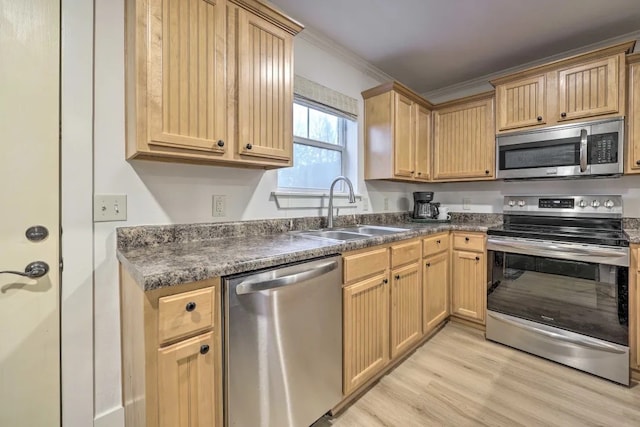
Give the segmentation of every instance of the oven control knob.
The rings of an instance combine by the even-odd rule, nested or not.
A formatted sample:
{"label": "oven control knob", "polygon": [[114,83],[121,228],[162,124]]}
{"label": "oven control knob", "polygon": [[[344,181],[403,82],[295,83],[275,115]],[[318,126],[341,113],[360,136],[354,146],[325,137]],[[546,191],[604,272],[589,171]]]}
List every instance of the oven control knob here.
{"label": "oven control knob", "polygon": [[613,208],[615,204],[614,203],[612,200],[608,200],[604,202],[604,206],[609,209]]}
{"label": "oven control knob", "polygon": [[594,208],[598,208],[600,206],[600,202],[598,200],[594,200],[591,202],[591,206]]}
{"label": "oven control knob", "polygon": [[514,207],[516,203],[516,201],[514,200],[509,200],[508,204],[510,207]]}
{"label": "oven control knob", "polygon": [[518,202],[518,206],[520,207],[524,207],[526,204],[527,203],[523,200],[519,200]]}
{"label": "oven control knob", "polygon": [[582,208],[585,208],[587,206],[587,202],[583,200],[581,200],[578,202],[578,206]]}

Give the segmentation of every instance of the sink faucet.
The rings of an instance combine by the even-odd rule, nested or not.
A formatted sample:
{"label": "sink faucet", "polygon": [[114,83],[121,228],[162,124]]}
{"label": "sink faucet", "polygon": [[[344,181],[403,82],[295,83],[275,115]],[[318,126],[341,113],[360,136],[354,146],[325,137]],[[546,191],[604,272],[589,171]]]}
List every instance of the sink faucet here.
{"label": "sink faucet", "polygon": [[355,203],[356,201],[351,181],[345,176],[337,176],[330,185],[329,201],[327,223],[327,228],[333,228],[333,193],[335,184],[342,179],[347,184],[349,191],[349,203]]}

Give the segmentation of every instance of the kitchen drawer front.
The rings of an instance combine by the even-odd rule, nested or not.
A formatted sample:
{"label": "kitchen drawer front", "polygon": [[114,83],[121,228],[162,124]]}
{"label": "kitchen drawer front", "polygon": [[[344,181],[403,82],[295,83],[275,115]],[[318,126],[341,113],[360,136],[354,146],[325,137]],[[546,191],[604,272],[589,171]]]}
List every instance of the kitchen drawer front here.
{"label": "kitchen drawer front", "polygon": [[461,233],[454,233],[453,239],[453,243],[454,249],[458,249],[470,251],[480,252],[484,252],[485,248],[485,234]]}
{"label": "kitchen drawer front", "polygon": [[419,240],[392,246],[391,249],[391,264],[393,268],[417,261],[421,258],[421,249]]}
{"label": "kitchen drawer front", "polygon": [[423,256],[425,257],[429,256],[448,250],[450,246],[450,242],[449,233],[442,233],[444,234],[439,234],[423,239]]}
{"label": "kitchen drawer front", "polygon": [[383,248],[362,253],[344,256],[344,264],[343,269],[344,279],[344,283],[349,283],[359,279],[367,277],[384,272],[388,268],[389,262],[388,248]]}
{"label": "kitchen drawer front", "polygon": [[161,345],[173,340],[212,328],[214,324],[214,288],[206,288],[198,290],[160,298],[158,305],[158,338]]}

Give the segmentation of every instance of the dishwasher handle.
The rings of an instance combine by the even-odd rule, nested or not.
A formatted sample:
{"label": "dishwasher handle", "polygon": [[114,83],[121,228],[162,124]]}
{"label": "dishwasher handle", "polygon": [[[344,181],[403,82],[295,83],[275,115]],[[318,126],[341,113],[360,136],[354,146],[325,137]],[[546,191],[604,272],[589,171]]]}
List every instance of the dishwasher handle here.
{"label": "dishwasher handle", "polygon": [[319,265],[309,270],[265,281],[260,281],[250,278],[242,282],[236,286],[236,295],[242,295],[276,289],[297,284],[297,283],[312,279],[334,270],[338,267],[338,262],[334,260]]}

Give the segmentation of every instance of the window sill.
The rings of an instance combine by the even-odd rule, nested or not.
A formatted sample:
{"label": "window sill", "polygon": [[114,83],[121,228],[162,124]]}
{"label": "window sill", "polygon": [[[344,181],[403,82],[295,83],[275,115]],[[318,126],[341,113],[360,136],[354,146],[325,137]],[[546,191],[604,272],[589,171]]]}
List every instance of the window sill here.
{"label": "window sill", "polygon": [[[270,194],[276,202],[278,209],[301,209],[328,208],[329,200],[329,193],[321,191],[275,191]],[[357,202],[352,204],[348,202],[348,193],[336,193],[334,195],[333,207],[340,208],[356,209],[360,203]],[[356,200],[362,200],[362,195],[356,194]]]}

